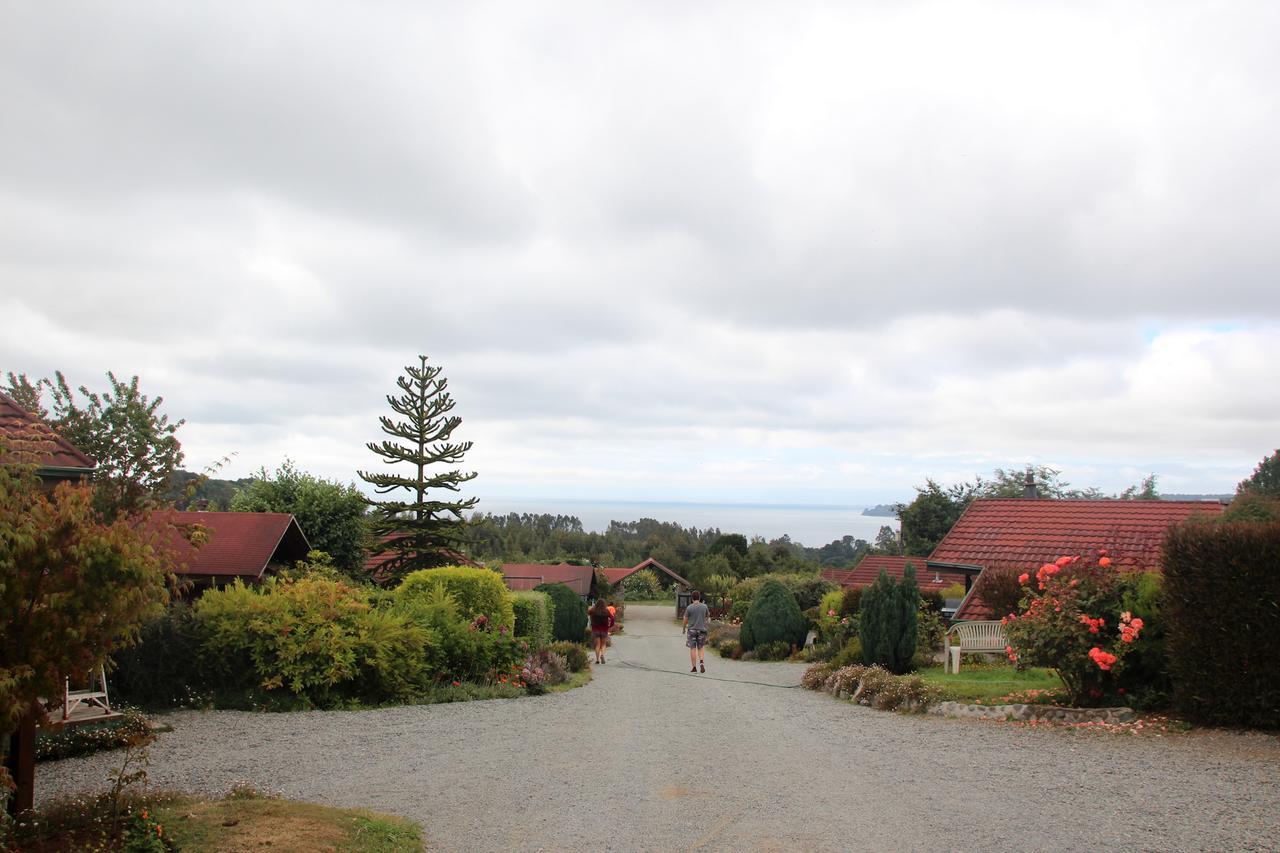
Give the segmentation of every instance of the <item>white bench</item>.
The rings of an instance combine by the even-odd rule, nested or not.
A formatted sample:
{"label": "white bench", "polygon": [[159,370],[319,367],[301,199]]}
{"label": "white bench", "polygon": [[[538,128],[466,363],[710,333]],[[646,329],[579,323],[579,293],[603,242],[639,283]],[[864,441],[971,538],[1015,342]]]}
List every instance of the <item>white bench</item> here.
{"label": "white bench", "polygon": [[954,623],[944,637],[946,659],[944,663],[950,663],[950,672],[959,673],[962,654],[981,653],[1005,654],[1008,643],[1002,624],[998,621],[969,621]]}

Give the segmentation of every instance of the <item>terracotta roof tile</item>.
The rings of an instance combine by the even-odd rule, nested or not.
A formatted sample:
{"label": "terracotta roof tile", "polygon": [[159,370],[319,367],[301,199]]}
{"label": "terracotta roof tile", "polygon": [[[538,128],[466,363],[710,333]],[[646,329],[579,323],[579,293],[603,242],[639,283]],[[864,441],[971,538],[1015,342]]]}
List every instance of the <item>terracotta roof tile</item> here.
{"label": "terracotta roof tile", "polygon": [[34,443],[36,447],[32,448],[32,458],[13,459],[15,449],[11,448],[0,458],[0,462],[13,461],[34,462],[44,469],[53,468],[92,471],[96,462],[58,434],[34,414],[27,412],[12,398],[0,392],[0,436],[13,440],[20,440],[29,447]]}
{"label": "terracotta roof tile", "polygon": [[852,569],[824,569],[821,573],[822,578],[836,583],[845,588],[866,587],[874,583],[883,568],[892,579],[900,580],[903,576],[906,563],[911,562],[915,565],[917,584],[921,592],[934,592],[956,583],[964,584],[964,573],[937,571],[926,566],[926,558],[880,555],[867,555]]}
{"label": "terracotta roof tile", "polygon": [[311,547],[292,515],[280,513],[226,512],[167,512],[165,516],[182,525],[199,524],[209,530],[209,541],[198,549],[175,535],[170,542],[176,559],[184,564],[174,568],[176,574],[188,576],[204,576],[229,579],[236,577],[258,579],[272,562],[288,563],[305,558]]}
{"label": "terracotta roof tile", "polygon": [[[930,556],[930,560],[995,568],[1033,569],[1060,556],[1069,556],[1106,548],[1117,568],[1123,571],[1158,571],[1160,567],[1160,546],[1168,528],[1194,515],[1218,515],[1225,509],[1219,502],[1171,501],[1010,499],[978,499],[973,501]],[[990,612],[976,594],[970,596],[956,617],[964,619],[990,619]]]}

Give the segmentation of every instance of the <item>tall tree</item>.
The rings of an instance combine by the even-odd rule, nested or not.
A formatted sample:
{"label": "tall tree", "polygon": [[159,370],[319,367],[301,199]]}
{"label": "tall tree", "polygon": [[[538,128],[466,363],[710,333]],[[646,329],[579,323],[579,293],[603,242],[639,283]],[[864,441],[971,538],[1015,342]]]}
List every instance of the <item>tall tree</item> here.
{"label": "tall tree", "polygon": [[92,507],[94,492],[87,486],[64,483],[49,493],[38,481],[31,466],[0,465],[0,734],[17,730],[10,743],[8,772],[0,769],[0,792],[8,774],[17,776],[18,790],[9,807],[14,811],[31,807],[34,775],[30,759],[38,710],[37,697],[60,695],[64,679],[99,667],[111,652],[135,638],[140,621],[158,609],[166,596],[165,542],[160,520],[146,527],[123,518],[107,524]]}
{"label": "tall tree", "polygon": [[945,489],[931,479],[927,479],[925,488],[917,487],[917,497],[909,504],[898,507],[903,551],[908,555],[929,555],[955,523],[968,505],[978,494],[978,486],[965,483],[954,485]]}
{"label": "tall tree", "polygon": [[[160,413],[163,397],[149,398],[140,391],[137,375],[125,383],[108,371],[109,388],[99,394],[82,385],[73,391],[62,372],[56,370],[54,380],[42,379],[32,383],[24,374],[8,374],[9,392],[23,406],[44,418],[54,430],[96,461],[94,507],[109,519],[147,509],[167,486],[171,474],[182,463],[183,455],[176,433],[184,421],[171,422],[166,414]],[[48,412],[44,409],[42,392],[47,389],[51,398]]]}
{"label": "tall tree", "polygon": [[1280,497],[1280,448],[1272,454],[1263,458],[1255,469],[1252,475],[1239,483],[1237,490],[1238,496],[1247,494]]}
{"label": "tall tree", "polygon": [[361,478],[373,486],[378,495],[396,495],[387,499],[370,501],[373,511],[372,532],[381,539],[380,550],[393,553],[382,569],[390,578],[399,578],[412,571],[455,563],[454,551],[467,540],[464,512],[476,506],[477,498],[444,500],[433,497],[442,491],[456,493],[477,473],[438,467],[460,464],[473,443],[449,441],[462,419],[450,414],[455,405],[439,367],[429,366],[427,356],[420,355],[420,365],[405,367],[405,374],[397,379],[400,395],[387,395],[387,403],[398,418],[381,416],[381,430],[394,439],[368,443],[368,448],[383,459],[385,465],[398,465],[406,473],[380,473],[358,472]]}
{"label": "tall tree", "polygon": [[230,501],[229,510],[243,512],[276,512],[293,514],[312,547],[328,554],[339,569],[350,576],[359,579],[364,577],[365,545],[367,530],[365,516],[366,498],[354,485],[328,481],[298,470],[291,460],[286,459],[273,475],[262,469]]}

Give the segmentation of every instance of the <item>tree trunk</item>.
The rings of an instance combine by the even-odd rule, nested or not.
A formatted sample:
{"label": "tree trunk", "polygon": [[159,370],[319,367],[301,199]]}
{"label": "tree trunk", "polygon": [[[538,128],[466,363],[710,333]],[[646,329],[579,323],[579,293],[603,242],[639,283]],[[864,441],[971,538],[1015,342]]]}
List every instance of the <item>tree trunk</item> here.
{"label": "tree trunk", "polygon": [[34,805],[36,713],[32,708],[21,718],[18,730],[9,735],[4,765],[17,786],[7,805],[9,814],[13,816],[32,809]]}

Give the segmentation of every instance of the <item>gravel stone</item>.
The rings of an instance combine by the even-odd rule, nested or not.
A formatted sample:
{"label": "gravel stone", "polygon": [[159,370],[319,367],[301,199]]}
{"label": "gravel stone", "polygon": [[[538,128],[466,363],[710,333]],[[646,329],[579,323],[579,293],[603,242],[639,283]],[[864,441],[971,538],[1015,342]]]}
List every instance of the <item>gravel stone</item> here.
{"label": "gravel stone", "polygon": [[[219,794],[239,779],[292,798],[399,814],[422,823],[429,847],[441,850],[848,850],[1058,850],[1117,847],[1136,850],[1272,850],[1280,837],[1280,739],[1263,734],[1209,731],[1163,737],[1039,730],[983,721],[879,712],[798,687],[803,665],[728,661],[709,654],[705,676],[687,673],[688,656],[670,608],[632,606],[604,666],[595,666],[593,684],[565,693],[519,699],[348,712],[265,713],[180,711],[160,718],[174,728],[151,747],[150,781],[158,787]],[[37,779],[39,799],[104,788],[118,753],[40,764]]]}

